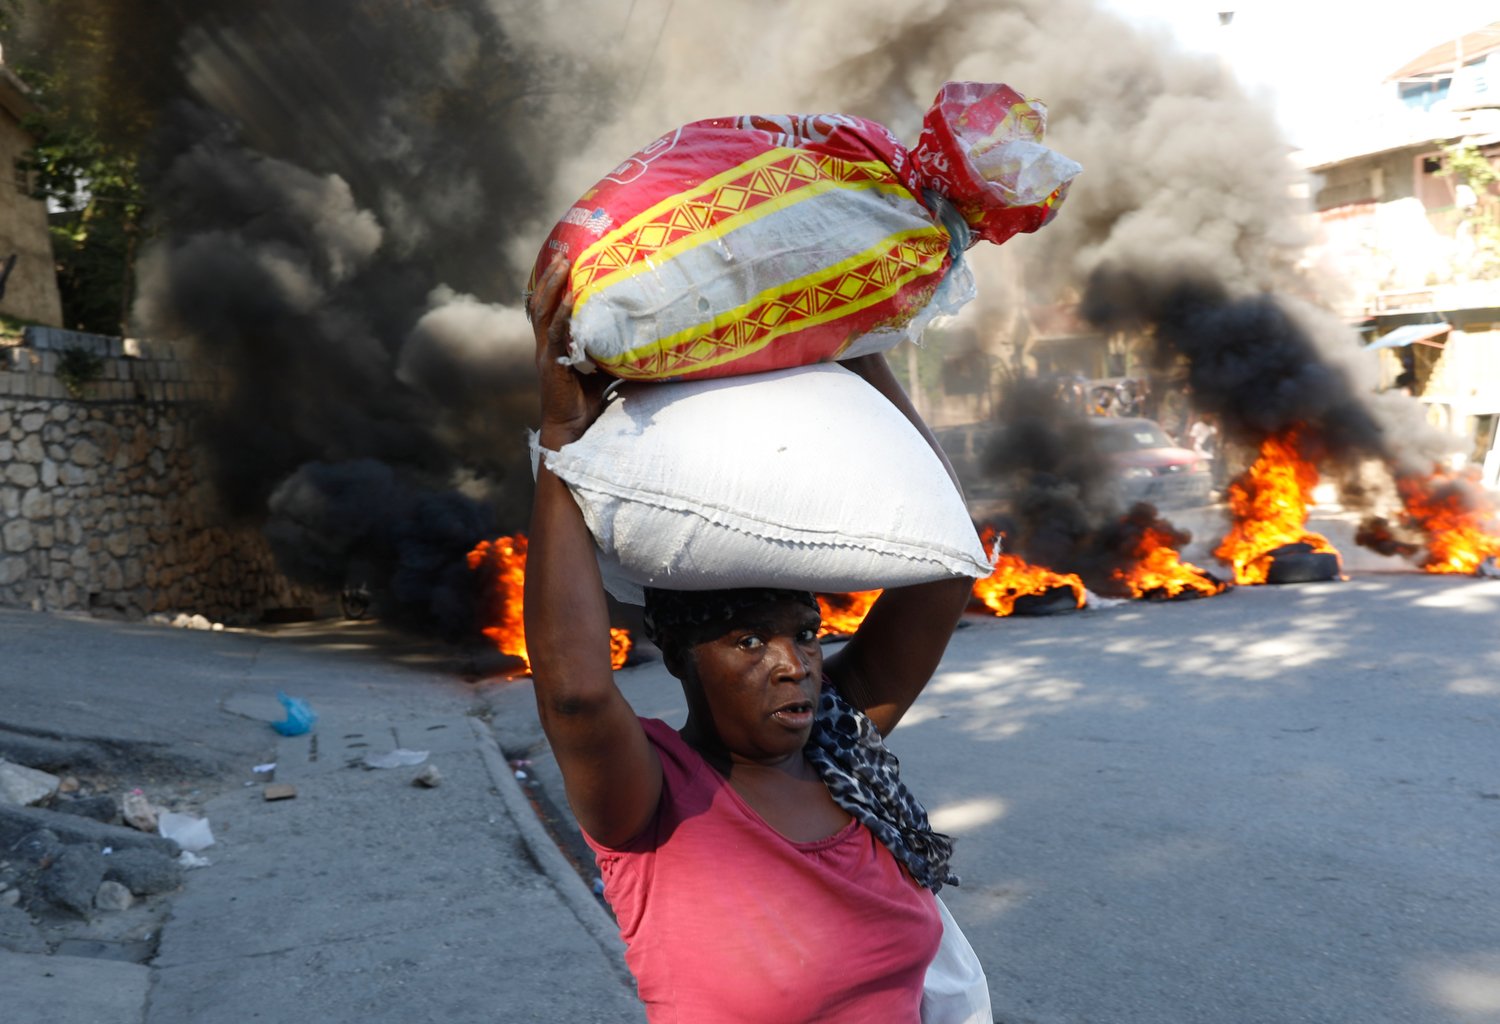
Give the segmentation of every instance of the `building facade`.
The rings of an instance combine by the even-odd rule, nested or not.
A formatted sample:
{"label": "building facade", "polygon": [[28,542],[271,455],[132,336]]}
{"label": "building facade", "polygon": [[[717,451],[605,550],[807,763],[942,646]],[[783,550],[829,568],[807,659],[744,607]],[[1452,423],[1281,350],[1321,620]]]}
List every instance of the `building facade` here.
{"label": "building facade", "polygon": [[1488,485],[1500,486],[1500,452],[1495,434],[1500,417],[1500,21],[1424,52],[1386,80],[1399,107],[1380,137],[1357,152],[1308,159],[1320,242],[1309,251],[1309,261],[1349,286],[1339,306],[1380,360],[1382,388],[1405,390],[1427,405],[1429,422],[1456,435],[1461,458],[1481,467]]}
{"label": "building facade", "polygon": [[22,164],[33,143],[22,122],[35,108],[25,87],[13,73],[0,64],[0,314],[50,326],[62,325],[62,313],[45,203],[30,196],[30,181]]}

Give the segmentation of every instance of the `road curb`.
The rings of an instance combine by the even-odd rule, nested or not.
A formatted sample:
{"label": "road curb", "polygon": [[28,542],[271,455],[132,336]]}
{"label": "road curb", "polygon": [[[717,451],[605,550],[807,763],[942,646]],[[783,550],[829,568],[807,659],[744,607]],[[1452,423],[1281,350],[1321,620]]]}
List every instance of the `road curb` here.
{"label": "road curb", "polygon": [[470,718],[471,724],[485,765],[526,849],[583,928],[597,943],[619,980],[635,995],[634,981],[624,963],[624,944],[613,921],[563,855],[538,819],[530,802],[522,790],[488,726],[479,719]]}

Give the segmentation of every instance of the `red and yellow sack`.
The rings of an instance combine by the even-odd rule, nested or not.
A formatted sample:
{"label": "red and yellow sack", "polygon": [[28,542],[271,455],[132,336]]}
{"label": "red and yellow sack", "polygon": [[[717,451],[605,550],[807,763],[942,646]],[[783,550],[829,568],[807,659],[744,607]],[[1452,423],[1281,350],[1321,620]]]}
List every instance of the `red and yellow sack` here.
{"label": "red and yellow sack", "polygon": [[880,351],[919,331],[945,278],[975,238],[1001,243],[1016,233],[1034,231],[1051,219],[1080,166],[1041,145],[1046,109],[1000,84],[948,83],[927,114],[917,146],[908,151],[880,123],[841,114],[730,117],[693,122],[661,137],[617,167],[580,198],[548,236],[532,273],[531,288],[556,255],[571,261],[573,359],[630,380],[701,379],[797,366]]}

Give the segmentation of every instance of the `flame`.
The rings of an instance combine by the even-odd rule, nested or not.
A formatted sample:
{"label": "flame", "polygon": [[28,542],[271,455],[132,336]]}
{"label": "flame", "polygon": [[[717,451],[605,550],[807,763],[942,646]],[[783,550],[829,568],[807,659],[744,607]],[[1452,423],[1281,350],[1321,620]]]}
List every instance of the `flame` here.
{"label": "flame", "polygon": [[[529,673],[530,665],[524,630],[523,600],[528,542],[523,533],[480,542],[466,557],[470,570],[484,571],[488,580],[487,596],[487,615],[493,622],[481,632],[494,643],[500,652],[520,659]],[[633,644],[627,629],[610,628],[610,652],[611,668],[618,669],[624,665]]]}
{"label": "flame", "polygon": [[1131,566],[1126,569],[1116,569],[1112,576],[1125,585],[1133,598],[1176,598],[1186,593],[1202,596],[1213,596],[1223,592],[1228,586],[1193,564],[1182,562],[1179,553],[1173,545],[1173,538],[1163,531],[1148,526],[1142,533],[1139,541],[1131,552]]}
{"label": "flame", "polygon": [[1427,551],[1421,567],[1428,573],[1471,574],[1478,573],[1487,559],[1500,558],[1500,524],[1492,501],[1471,477],[1437,468],[1430,476],[1402,475],[1395,480],[1403,503],[1407,520],[1426,534]]}
{"label": "flame", "polygon": [[1242,585],[1265,584],[1273,559],[1270,553],[1284,545],[1301,542],[1309,545],[1314,552],[1338,553],[1324,536],[1304,530],[1312,491],[1318,482],[1317,468],[1299,454],[1297,428],[1264,439],[1258,460],[1228,486],[1228,498],[1234,524],[1215,551],[1215,555],[1232,567],[1234,582]]}
{"label": "flame", "polygon": [[609,632],[610,638],[610,661],[612,669],[618,669],[623,667],[633,646],[633,641],[627,629],[611,627]]}
{"label": "flame", "polygon": [[998,617],[1010,616],[1014,612],[1016,600],[1023,596],[1043,594],[1063,586],[1073,590],[1077,608],[1085,604],[1085,589],[1080,578],[1073,574],[1061,574],[1033,565],[1014,555],[998,552],[1001,535],[987,525],[980,533],[986,551],[995,558],[995,567],[990,575],[974,582],[973,595]]}
{"label": "flame", "polygon": [[822,623],[818,633],[819,637],[837,634],[853,634],[883,591],[878,589],[840,594],[815,594],[822,617]]}

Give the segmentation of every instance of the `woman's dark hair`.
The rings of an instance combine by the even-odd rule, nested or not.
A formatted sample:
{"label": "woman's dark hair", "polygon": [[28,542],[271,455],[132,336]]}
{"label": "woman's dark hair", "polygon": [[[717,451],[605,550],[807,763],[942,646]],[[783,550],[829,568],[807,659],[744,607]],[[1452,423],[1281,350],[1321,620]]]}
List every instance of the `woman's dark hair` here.
{"label": "woman's dark hair", "polygon": [[646,587],[643,629],[646,637],[664,651],[679,650],[703,639],[717,626],[728,626],[743,609],[774,602],[797,601],[817,610],[817,601],[810,591],[770,588],[741,588],[695,591],[679,591]]}

